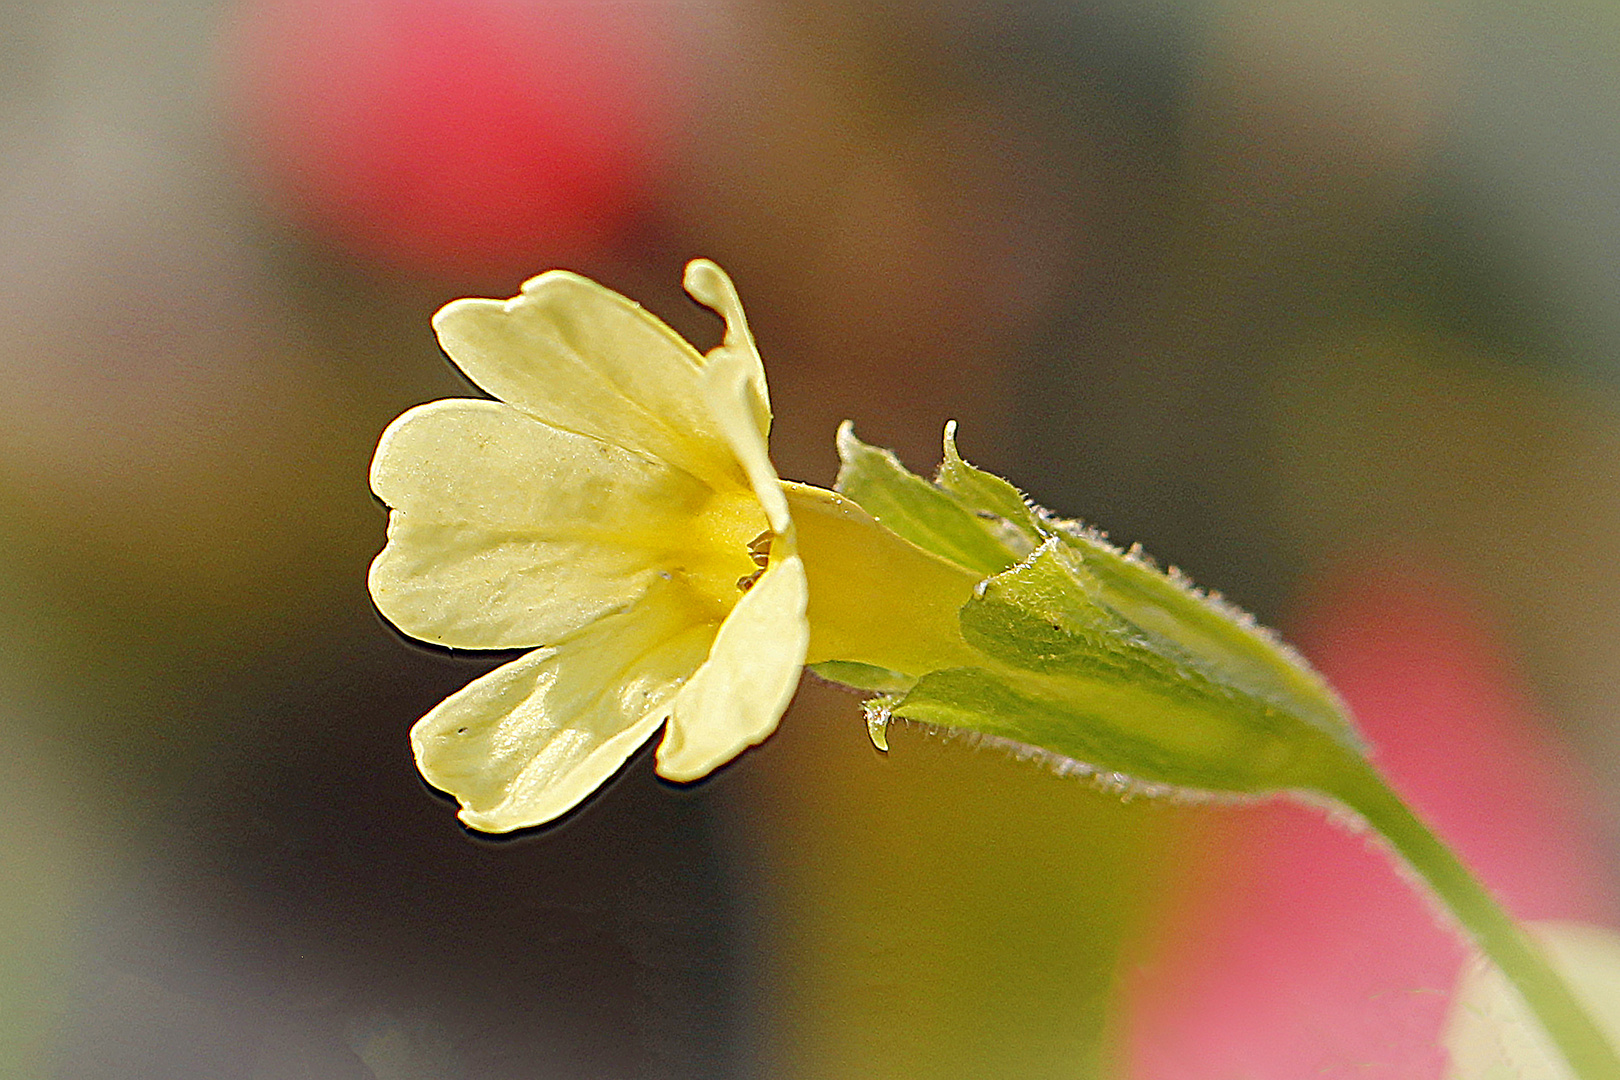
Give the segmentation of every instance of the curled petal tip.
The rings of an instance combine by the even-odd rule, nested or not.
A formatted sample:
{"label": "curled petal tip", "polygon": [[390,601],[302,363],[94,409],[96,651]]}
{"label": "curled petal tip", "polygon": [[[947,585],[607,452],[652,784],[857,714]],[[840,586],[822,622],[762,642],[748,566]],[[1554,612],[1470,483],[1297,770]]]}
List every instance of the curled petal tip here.
{"label": "curled petal tip", "polygon": [[740,307],[735,288],[726,272],[710,259],[698,258],[688,262],[684,272],[683,287],[693,299],[712,309],[719,311],[729,303]]}
{"label": "curled petal tip", "polygon": [[683,285],[688,294],[699,303],[721,315],[726,325],[722,348],[741,348],[752,349],[752,340],[739,295],[729,275],[713,261],[701,258],[690,261],[685,270]]}

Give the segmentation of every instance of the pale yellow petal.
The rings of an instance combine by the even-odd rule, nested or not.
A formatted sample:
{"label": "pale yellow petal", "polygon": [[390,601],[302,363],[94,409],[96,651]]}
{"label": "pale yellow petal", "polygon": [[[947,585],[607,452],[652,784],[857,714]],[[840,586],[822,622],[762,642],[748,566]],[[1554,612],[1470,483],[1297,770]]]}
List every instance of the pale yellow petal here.
{"label": "pale yellow petal", "polygon": [[706,661],[673,701],[671,721],[658,751],[658,773],[678,782],[696,780],[768,736],[775,728],[796,689],[808,642],[806,576],[798,556],[776,560],[738,603],[722,625]]}
{"label": "pale yellow petal", "polygon": [[[1442,1039],[1451,1060],[1446,1080],[1575,1080],[1575,1076],[1515,989],[1495,967],[1478,958],[1466,968],[1456,990]],[[1543,922],[1530,926],[1550,959],[1600,1030],[1615,1045],[1620,1047],[1620,936],[1610,929],[1568,922]]]}
{"label": "pale yellow petal", "polygon": [[641,596],[667,560],[668,547],[711,493],[688,473],[597,440],[556,429],[500,402],[457,399],[424,405],[403,415],[384,433],[372,466],[372,488],[392,509],[388,543],[371,568],[369,583],[377,607],[401,630],[420,639],[457,648],[519,648],[548,644]]}
{"label": "pale yellow petal", "polygon": [[748,371],[749,406],[761,439],[768,439],[771,417],[767,386],[764,368],[746,319],[740,298],[731,279],[718,265],[708,259],[694,259],[687,265],[683,281],[684,288],[693,299],[718,313],[726,323],[722,344],[708,354],[711,359],[721,352],[736,353]]}
{"label": "pale yellow petal", "polygon": [[462,807],[460,818],[472,828],[499,833],[544,823],[568,811],[608,779],[667,716],[671,697],[702,662],[713,638],[713,625],[690,622],[690,608],[671,590],[656,590],[632,610],[605,618],[558,646],[537,650],[482,677],[439,705],[412,728],[412,742],[420,772],[431,784],[456,796]]}
{"label": "pale yellow petal", "polygon": [[773,531],[780,535],[789,534],[791,527],[790,512],[777,475],[769,457],[767,442],[756,421],[751,366],[741,353],[717,350],[712,353],[702,390],[715,421],[736,461],[740,463]]}
{"label": "pale yellow petal", "polygon": [[704,361],[689,344],[639,305],[604,287],[570,272],[552,271],[526,282],[519,297],[506,301],[472,299],[453,302],[435,316],[434,325],[445,351],[475,383],[491,394],[548,423],[674,464],[711,483],[738,484],[742,479],[721,435],[716,431],[699,389]]}

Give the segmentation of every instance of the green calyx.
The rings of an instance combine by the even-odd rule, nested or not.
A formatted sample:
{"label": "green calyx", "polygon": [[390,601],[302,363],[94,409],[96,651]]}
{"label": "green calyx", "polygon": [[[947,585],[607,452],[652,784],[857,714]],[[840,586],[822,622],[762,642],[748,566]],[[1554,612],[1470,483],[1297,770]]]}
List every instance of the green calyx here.
{"label": "green calyx", "polygon": [[851,499],[889,529],[919,547],[984,577],[1006,570],[1034,548],[1033,517],[1026,523],[1005,515],[1022,510],[1022,517],[1032,514],[1019,492],[1005,481],[966,465],[954,452],[954,421],[946,429],[946,466],[936,484],[907,471],[892,452],[860,442],[847,420],[838,431],[837,444],[842,466],[834,489]]}
{"label": "green calyx", "polygon": [[837,440],[843,464],[837,487],[886,527],[922,549],[982,577],[950,629],[971,655],[919,676],[904,677],[859,663],[860,658],[815,667],[821,676],[885,695],[867,707],[874,741],[883,746],[883,724],[891,715],[975,733],[1029,752],[1054,756],[1061,765],[1139,790],[1254,794],[1287,789],[1324,789],[1336,773],[1361,758],[1361,744],[1336,697],[1302,659],[1233,607],[1158,569],[1137,551],[1121,552],[1096,533],[1035,508],[1008,482],[967,464],[955,450],[953,424],[946,429],[944,464],[932,483],[905,470],[891,453],[860,443],[846,423]]}

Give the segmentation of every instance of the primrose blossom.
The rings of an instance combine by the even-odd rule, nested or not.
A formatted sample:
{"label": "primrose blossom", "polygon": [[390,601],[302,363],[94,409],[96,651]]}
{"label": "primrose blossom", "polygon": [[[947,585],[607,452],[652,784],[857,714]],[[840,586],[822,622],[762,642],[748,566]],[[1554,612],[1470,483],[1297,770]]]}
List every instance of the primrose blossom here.
{"label": "primrose blossom", "polygon": [[371,468],[372,489],[391,509],[387,545],[370,567],[370,594],[385,617],[411,637],[457,649],[532,649],[449,697],[416,724],[410,737],[422,776],[461,802],[460,819],[475,830],[503,832],[544,823],[568,811],[607,779],[662,725],[657,771],[673,781],[696,780],[771,733],[794,693],[809,642],[807,580],[786,495],[768,457],[769,407],[763,370],[732,282],[715,263],[696,259],[685,269],[685,291],[725,319],[724,341],[705,356],[633,301],[580,276],[557,270],[535,277],[511,300],[460,299],[439,311],[433,323],[444,350],[473,382],[498,400],[448,399],[410,409],[384,431]]}

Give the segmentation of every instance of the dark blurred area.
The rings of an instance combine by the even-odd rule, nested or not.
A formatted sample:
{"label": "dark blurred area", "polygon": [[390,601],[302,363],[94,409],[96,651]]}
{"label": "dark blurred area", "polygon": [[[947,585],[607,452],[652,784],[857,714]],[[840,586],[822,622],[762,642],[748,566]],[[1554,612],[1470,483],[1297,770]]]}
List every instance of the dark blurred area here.
{"label": "dark blurred area", "polygon": [[774,457],[784,477],[830,484],[839,420],[928,473],[950,417],[966,457],[1286,627],[1296,596],[1350,560],[1413,559],[1454,577],[1487,609],[1597,786],[1601,826],[1620,838],[1620,187],[1620,17],[1612,5],[1255,0],[1065,3],[623,0],[264,0],[51,3],[8,4],[0,70],[0,409],[0,714],[10,751],[0,763],[0,1073],[25,1078],[410,1079],[1110,1076],[1116,975],[1125,943],[1146,932],[1198,810],[1131,802],[984,752],[901,730],[886,758],[868,746],[856,699],[808,682],[775,739],[688,789],[656,780],[647,754],[560,825],[499,842],[471,836],[415,774],[405,733],[418,716],[494,661],[414,647],[374,614],[363,581],[386,520],[365,483],[376,435],[407,406],[471,391],[436,348],[428,318],[452,297],[512,295],[524,278],[555,265],[596,276],[706,344],[719,330],[678,291],[687,258],[714,257],[736,277],[772,380]]}

